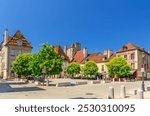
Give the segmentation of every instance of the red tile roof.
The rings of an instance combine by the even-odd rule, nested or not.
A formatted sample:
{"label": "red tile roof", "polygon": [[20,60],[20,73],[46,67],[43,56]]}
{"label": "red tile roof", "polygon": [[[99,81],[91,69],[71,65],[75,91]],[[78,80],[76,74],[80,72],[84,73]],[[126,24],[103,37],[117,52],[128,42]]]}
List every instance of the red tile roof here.
{"label": "red tile roof", "polygon": [[84,58],[83,50],[79,50],[81,51],[77,51],[75,55],[76,56],[74,56],[72,61],[75,62],[81,63],[81,62]]}
{"label": "red tile roof", "polygon": [[58,46],[54,46],[55,52],[59,55],[64,57],[64,60],[67,60],[69,63],[70,61],[67,55],[65,54],[60,45],[56,45]]}
{"label": "red tile roof", "polygon": [[87,61],[93,61],[97,63],[105,62],[108,61],[108,57],[109,56],[98,53],[91,53],[93,54],[89,54],[87,58],[82,61],[82,63],[85,63]]}
{"label": "red tile roof", "polygon": [[[142,50],[143,52],[144,49],[137,46],[131,43],[129,43],[125,45],[117,52],[121,52],[128,51],[138,49],[138,50]],[[125,50],[123,49],[126,48]]]}
{"label": "red tile roof", "polygon": [[10,45],[16,45],[17,42],[20,38],[22,40],[23,44],[23,46],[32,48],[31,44],[29,43],[20,31],[18,31],[13,35],[15,36],[10,37],[12,36],[8,36],[7,44]]}
{"label": "red tile roof", "polygon": [[11,41],[12,39],[12,37],[10,36],[8,36],[8,41],[7,42]]}

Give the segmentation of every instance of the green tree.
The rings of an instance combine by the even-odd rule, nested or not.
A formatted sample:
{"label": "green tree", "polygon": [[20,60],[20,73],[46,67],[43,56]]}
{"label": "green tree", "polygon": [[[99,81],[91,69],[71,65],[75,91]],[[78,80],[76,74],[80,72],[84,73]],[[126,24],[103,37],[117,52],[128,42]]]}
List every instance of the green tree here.
{"label": "green tree", "polygon": [[43,45],[42,43],[42,48],[43,49],[39,50],[39,52],[33,56],[33,60],[31,64],[32,75],[37,76],[41,76],[43,72],[47,75],[56,75],[61,73],[62,71],[62,67],[63,61],[61,57],[55,52],[54,47],[49,45],[48,43],[44,43]]}
{"label": "green tree", "polygon": [[86,62],[86,63],[83,67],[83,74],[86,76],[96,76],[98,72],[98,67],[94,61],[90,61]]}
{"label": "green tree", "polygon": [[110,61],[110,62],[106,64],[108,71],[108,72],[110,76],[125,77],[129,76],[129,74],[131,70],[131,68],[127,62],[125,58],[120,57],[116,57],[114,58]]}
{"label": "green tree", "polygon": [[30,65],[30,61],[31,63],[33,56],[32,58],[32,54],[21,54],[16,57],[16,58],[12,63],[12,67],[14,71],[18,76],[19,77],[23,76],[26,77],[30,75],[31,75],[31,71],[29,67]]}
{"label": "green tree", "polygon": [[79,63],[73,62],[68,65],[66,70],[68,74],[72,75],[72,78],[75,74],[79,74],[80,72],[80,65],[78,64]]}
{"label": "green tree", "polygon": [[30,74],[33,76],[37,78],[41,76],[42,74],[42,70],[40,66],[40,57],[39,59],[37,54],[34,54],[33,57],[32,61],[30,62],[30,66],[29,67],[32,73]]}

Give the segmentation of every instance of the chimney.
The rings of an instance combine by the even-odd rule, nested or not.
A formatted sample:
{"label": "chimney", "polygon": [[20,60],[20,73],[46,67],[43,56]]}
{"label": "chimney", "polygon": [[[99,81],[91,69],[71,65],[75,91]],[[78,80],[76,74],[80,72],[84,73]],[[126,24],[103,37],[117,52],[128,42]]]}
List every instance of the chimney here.
{"label": "chimney", "polygon": [[107,55],[109,59],[113,53],[112,50],[107,50]]}
{"label": "chimney", "polygon": [[108,55],[107,56],[109,59],[112,54],[112,50],[111,50],[107,49],[109,50],[104,50],[104,55]]}
{"label": "chimney", "polygon": [[88,54],[87,49],[88,48],[83,48],[83,52],[84,58],[86,58]]}
{"label": "chimney", "polygon": [[107,55],[107,51],[108,52],[105,48],[103,55]]}
{"label": "chimney", "polygon": [[4,34],[4,44],[6,44],[8,40],[8,29],[5,29]]}

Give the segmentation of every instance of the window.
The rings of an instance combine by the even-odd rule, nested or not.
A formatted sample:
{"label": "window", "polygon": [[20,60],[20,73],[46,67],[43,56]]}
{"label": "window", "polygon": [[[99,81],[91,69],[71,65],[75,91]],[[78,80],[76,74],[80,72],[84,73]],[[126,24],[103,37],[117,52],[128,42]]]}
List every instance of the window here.
{"label": "window", "polygon": [[18,54],[21,54],[23,52],[20,50],[19,49]]}
{"label": "window", "polygon": [[124,55],[124,57],[127,61],[127,55]]}
{"label": "window", "polygon": [[135,69],[135,64],[133,63],[131,63],[131,68],[134,69]]}
{"label": "window", "polygon": [[15,50],[11,50],[10,54],[11,56],[15,56]]}
{"label": "window", "polygon": [[107,57],[105,57],[102,59],[103,61],[107,60]]}
{"label": "window", "polygon": [[133,52],[131,55],[131,59],[134,60],[135,58],[135,54]]}
{"label": "window", "polygon": [[102,67],[101,71],[104,71],[104,65],[102,65]]}
{"label": "window", "polygon": [[129,49],[125,46],[123,46],[123,50],[125,51]]}
{"label": "window", "polygon": [[21,39],[17,41],[17,44],[20,46],[22,46],[22,40]]}
{"label": "window", "polygon": [[11,71],[11,75],[10,73],[11,77],[12,77],[16,76],[15,75],[14,71]]}

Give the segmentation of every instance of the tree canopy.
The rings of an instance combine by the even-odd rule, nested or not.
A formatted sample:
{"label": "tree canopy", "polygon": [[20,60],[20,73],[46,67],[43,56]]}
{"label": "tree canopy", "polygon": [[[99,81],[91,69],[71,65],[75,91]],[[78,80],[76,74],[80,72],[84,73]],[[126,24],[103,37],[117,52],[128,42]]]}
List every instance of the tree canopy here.
{"label": "tree canopy", "polygon": [[32,74],[38,76],[42,75],[42,71],[43,72],[48,75],[55,75],[60,74],[61,70],[62,72],[62,67],[63,61],[61,57],[55,52],[54,47],[49,45],[48,43],[44,43],[43,45],[42,43],[42,49],[38,51],[38,53],[33,56],[33,63],[32,61],[31,66]]}
{"label": "tree canopy", "polygon": [[87,61],[83,67],[83,74],[86,76],[96,76],[98,72],[98,67],[94,61],[88,61],[88,63]]}
{"label": "tree canopy", "polygon": [[68,74],[71,74],[72,76],[76,74],[79,74],[80,72],[80,65],[78,63],[74,62],[73,62],[68,65],[66,70]]}
{"label": "tree canopy", "polygon": [[32,61],[30,62],[30,66],[29,67],[32,73],[31,74],[32,76],[39,77],[42,75],[42,70],[40,66],[40,57],[39,59],[37,54],[34,54],[33,57]]}
{"label": "tree canopy", "polygon": [[32,58],[32,54],[21,54],[19,55],[18,55],[14,61],[12,63],[12,67],[14,71],[18,76],[19,77],[23,76],[26,77],[30,75],[31,75],[32,72],[31,71],[29,67],[30,65],[30,61],[31,63],[33,56]]}
{"label": "tree canopy", "polygon": [[109,75],[112,76],[125,77],[129,76],[131,69],[131,68],[127,62],[125,58],[120,57],[117,57],[113,58],[110,62],[106,64],[108,71]]}

